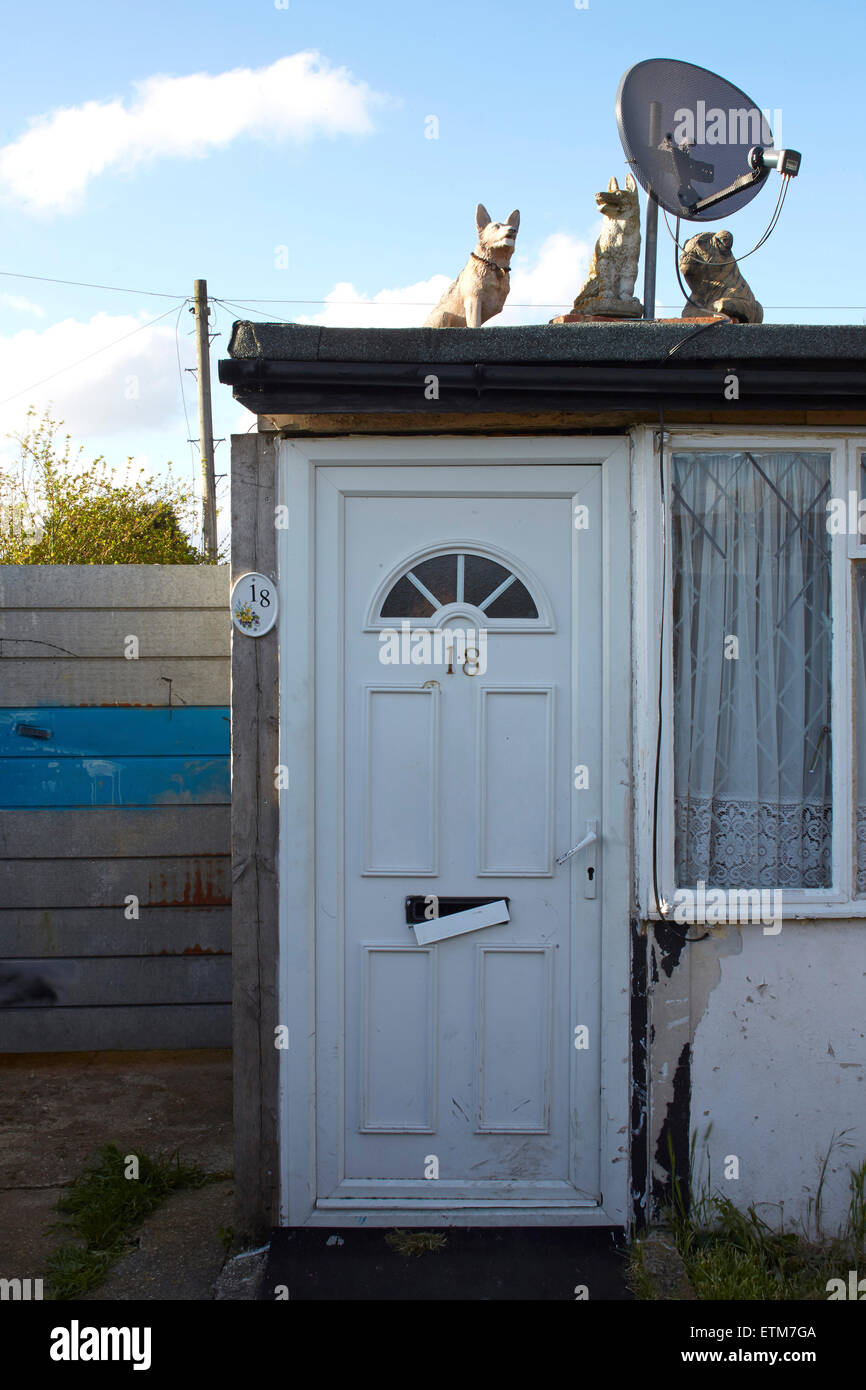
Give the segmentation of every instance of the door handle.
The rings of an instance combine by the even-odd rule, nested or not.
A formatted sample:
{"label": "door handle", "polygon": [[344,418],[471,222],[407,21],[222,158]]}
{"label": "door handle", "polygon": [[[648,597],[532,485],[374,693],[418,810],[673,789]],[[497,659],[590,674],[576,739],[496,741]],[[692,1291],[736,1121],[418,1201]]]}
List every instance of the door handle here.
{"label": "door handle", "polygon": [[[561,866],[582,850],[599,844],[598,825],[598,820],[594,818],[586,821],[586,834],[573,848],[557,858],[556,863]],[[584,897],[593,900],[596,896],[597,868],[597,850],[592,850],[587,857],[586,876],[584,883]]]}
{"label": "door handle", "polygon": [[587,820],[587,832],[582,840],[569,851],[558,857],[556,861],[557,865],[562,865],[580,851],[598,840],[597,827],[598,823],[596,819]]}

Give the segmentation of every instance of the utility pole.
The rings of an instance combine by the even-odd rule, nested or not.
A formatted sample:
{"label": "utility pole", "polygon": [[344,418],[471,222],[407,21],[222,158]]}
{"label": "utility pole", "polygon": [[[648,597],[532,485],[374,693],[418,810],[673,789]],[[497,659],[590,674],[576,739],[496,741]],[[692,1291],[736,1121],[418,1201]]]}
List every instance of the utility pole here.
{"label": "utility pole", "polygon": [[203,553],[212,561],[216,560],[217,546],[214,467],[214,452],[210,377],[209,316],[206,280],[195,280],[194,285],[194,310],[196,326],[197,369],[199,416],[199,441],[202,477],[203,514],[202,525]]}

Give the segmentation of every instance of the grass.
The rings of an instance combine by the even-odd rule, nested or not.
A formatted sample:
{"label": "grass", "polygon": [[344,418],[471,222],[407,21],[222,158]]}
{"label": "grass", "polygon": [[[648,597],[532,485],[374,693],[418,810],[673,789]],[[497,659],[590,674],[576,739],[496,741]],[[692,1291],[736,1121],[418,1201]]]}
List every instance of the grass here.
{"label": "grass", "polygon": [[[141,1153],[125,1156],[113,1143],[103,1146],[62,1195],[55,1207],[61,1218],[48,1229],[66,1237],[49,1256],[46,1268],[48,1297],[57,1300],[73,1299],[96,1287],[103,1280],[112,1262],[132,1244],[135,1231],[173,1192],[202,1187],[231,1175],[224,1173],[208,1173],[196,1165],[182,1163],[176,1154],[151,1156]],[[128,1161],[133,1155],[137,1161],[137,1176],[131,1176],[136,1167]]]}
{"label": "grass", "polygon": [[443,1234],[435,1232],[411,1231],[400,1229],[395,1229],[387,1233],[385,1239],[387,1244],[398,1253],[404,1256],[418,1256],[426,1252],[436,1251],[444,1247],[447,1242],[447,1237]]}
{"label": "grass", "polygon": [[[831,1156],[835,1148],[849,1147],[845,1132],[833,1136],[820,1168],[816,1195],[808,1201],[806,1223],[798,1230],[786,1230],[782,1220],[775,1226],[761,1216],[753,1203],[741,1211],[730,1198],[711,1189],[710,1174],[698,1189],[695,1179],[696,1134],[691,1141],[688,1176],[684,1179],[676,1174],[673,1153],[669,1146],[673,1193],[664,1220],[672,1234],[697,1299],[714,1301],[745,1300],[753,1301],[804,1300],[827,1300],[827,1282],[866,1265],[866,1159],[849,1171],[849,1206],[841,1229],[829,1235],[823,1227],[822,1200]],[[629,1283],[638,1298],[657,1298],[639,1248],[635,1246],[629,1266]]]}
{"label": "grass", "polygon": [[645,1266],[644,1252],[642,1246],[636,1242],[632,1247],[628,1262],[626,1277],[627,1284],[638,1300],[647,1301],[657,1301],[659,1296],[654,1281]]}

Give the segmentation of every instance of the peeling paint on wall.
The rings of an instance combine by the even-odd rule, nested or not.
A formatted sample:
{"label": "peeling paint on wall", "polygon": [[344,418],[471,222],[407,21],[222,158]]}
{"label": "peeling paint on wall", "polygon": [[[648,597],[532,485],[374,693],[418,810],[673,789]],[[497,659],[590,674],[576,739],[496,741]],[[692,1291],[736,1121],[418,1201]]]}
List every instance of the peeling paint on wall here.
{"label": "peeling paint on wall", "polygon": [[708,1011],[715,1016],[710,1001],[722,978],[722,958],[743,952],[742,931],[736,926],[706,928],[660,923],[648,925],[649,951],[648,1047],[649,1053],[649,1123],[651,1215],[656,1216],[672,1194],[671,1149],[676,1177],[687,1178],[692,1134],[704,1117],[700,1097],[693,1102],[692,1053],[696,1028]]}
{"label": "peeling paint on wall", "polygon": [[644,1227],[647,1221],[648,1137],[648,1123],[647,952],[648,940],[639,920],[632,918],[631,923],[631,972],[632,988],[630,1010],[631,1052],[631,1089],[630,1134],[632,1204],[633,1219],[639,1229]]}
{"label": "peeling paint on wall", "polygon": [[673,1200],[675,1181],[679,1189],[680,1200],[688,1202],[689,1136],[691,1090],[691,1046],[687,1043],[682,1047],[674,1069],[670,1096],[658,1134],[654,1156],[655,1160],[652,1183],[652,1209],[657,1212]]}

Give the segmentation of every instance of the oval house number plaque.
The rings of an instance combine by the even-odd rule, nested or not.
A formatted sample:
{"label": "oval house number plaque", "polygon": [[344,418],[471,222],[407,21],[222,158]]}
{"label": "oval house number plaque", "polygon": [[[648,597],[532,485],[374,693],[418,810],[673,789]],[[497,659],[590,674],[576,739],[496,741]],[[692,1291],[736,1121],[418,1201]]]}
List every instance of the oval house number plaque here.
{"label": "oval house number plaque", "polygon": [[244,574],[237,579],[232,589],[230,602],[233,625],[240,632],[252,637],[261,637],[272,629],[276,621],[278,610],[278,597],[275,583],[266,575],[256,572]]}

